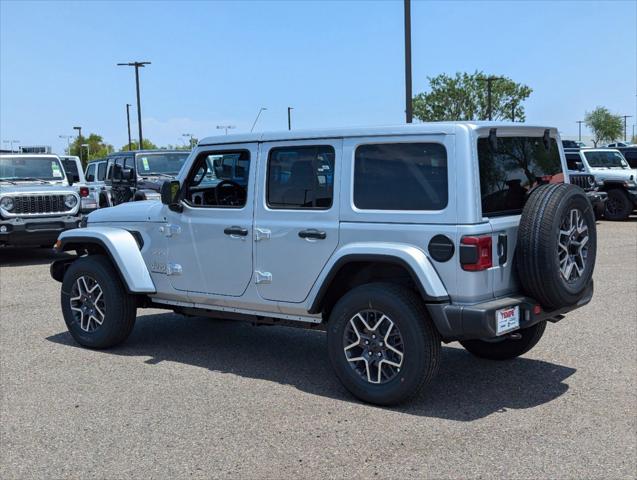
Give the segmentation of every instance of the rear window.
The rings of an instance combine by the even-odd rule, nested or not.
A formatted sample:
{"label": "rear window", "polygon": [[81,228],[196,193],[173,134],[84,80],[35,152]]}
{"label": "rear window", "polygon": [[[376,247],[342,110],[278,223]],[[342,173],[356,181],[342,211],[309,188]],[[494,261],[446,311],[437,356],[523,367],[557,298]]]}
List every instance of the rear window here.
{"label": "rear window", "polygon": [[480,174],[481,195],[483,215],[496,215],[517,214],[521,213],[527,198],[528,191],[536,186],[547,183],[560,183],[564,181],[558,147],[555,139],[550,138],[550,148],[546,150],[542,137],[498,137],[497,142],[497,149],[492,149],[488,138],[478,138],[478,155]]}
{"label": "rear window", "polygon": [[395,144],[372,144],[359,146],[356,150],[354,176],[354,205],[360,209],[387,210],[440,210],[446,207],[448,200],[447,157],[445,147],[437,143],[399,143]]}

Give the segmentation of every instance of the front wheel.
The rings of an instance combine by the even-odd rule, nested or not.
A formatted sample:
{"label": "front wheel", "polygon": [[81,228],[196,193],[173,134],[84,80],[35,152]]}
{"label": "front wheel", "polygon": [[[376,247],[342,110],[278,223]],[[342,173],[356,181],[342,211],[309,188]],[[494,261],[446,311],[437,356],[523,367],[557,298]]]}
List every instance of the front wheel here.
{"label": "front wheel", "polygon": [[604,215],[607,220],[626,220],[629,216],[633,208],[632,203],[625,191],[618,188],[608,190],[608,198],[606,204]]}
{"label": "front wheel", "polygon": [[492,360],[506,360],[515,358],[524,354],[531,350],[539,341],[543,335],[546,327],[546,321],[542,321],[528,328],[520,330],[516,333],[520,334],[522,338],[516,339],[503,337],[494,339],[484,340],[469,340],[460,342],[465,349],[477,357]]}
{"label": "front wheel", "polygon": [[118,273],[106,257],[99,255],[90,255],[77,260],[70,265],[63,278],[61,300],[62,311],[66,325],[73,338],[82,346],[99,349],[112,347],[124,341],[129,335],[134,325],[136,316],[136,305],[134,297],[127,293]]}
{"label": "front wheel", "polygon": [[342,297],[333,309],[329,319],[327,335],[329,359],[338,378],[353,395],[364,401],[381,405],[397,404],[413,397],[431,381],[438,369],[441,355],[440,337],[428,315],[423,303],[414,292],[403,287],[391,284],[375,283],[357,287]]}

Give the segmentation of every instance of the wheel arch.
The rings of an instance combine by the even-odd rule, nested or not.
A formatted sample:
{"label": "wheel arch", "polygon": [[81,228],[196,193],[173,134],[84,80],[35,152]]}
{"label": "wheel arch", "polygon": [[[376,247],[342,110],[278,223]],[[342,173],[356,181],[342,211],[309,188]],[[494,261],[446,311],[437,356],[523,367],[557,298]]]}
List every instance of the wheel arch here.
{"label": "wheel arch", "polygon": [[377,281],[386,281],[390,279],[400,283],[408,282],[420,295],[425,303],[445,302],[449,300],[447,292],[437,273],[422,250],[406,245],[390,245],[386,244],[382,246],[356,245],[346,247],[335,256],[325,268],[315,285],[308,301],[308,312],[314,314],[329,311],[333,305],[346,290],[362,284]]}
{"label": "wheel arch", "polygon": [[[106,255],[111,261],[113,265],[118,272],[126,288],[129,293],[156,293],[156,289],[140,251],[140,245],[134,234],[124,229],[109,227],[89,227],[81,229],[76,229],[63,232],[60,236],[56,245],[56,251],[63,252],[75,250],[82,251],[86,250],[90,253]],[[63,275],[66,269],[73,259],[63,259],[52,264],[51,273],[56,280]]]}

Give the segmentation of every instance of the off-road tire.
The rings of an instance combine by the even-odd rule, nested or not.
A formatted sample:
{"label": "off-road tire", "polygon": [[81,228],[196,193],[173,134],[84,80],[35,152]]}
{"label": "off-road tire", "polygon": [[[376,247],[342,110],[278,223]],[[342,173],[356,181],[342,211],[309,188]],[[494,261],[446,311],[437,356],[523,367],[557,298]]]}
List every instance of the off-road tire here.
{"label": "off-road tire", "polygon": [[604,213],[605,219],[613,221],[619,221],[626,220],[632,212],[633,208],[632,202],[625,191],[619,188],[615,188],[608,191],[608,197]]}
{"label": "off-road tire", "polygon": [[[590,283],[594,269],[596,254],[596,224],[592,206],[585,194],[579,187],[568,184],[549,184],[538,187],[530,196],[523,210],[519,226],[515,260],[519,279],[524,292],[535,299],[546,309],[555,309],[576,304],[584,295]],[[567,281],[563,276],[560,267],[559,252],[560,232],[563,222],[576,209],[587,228],[588,242],[584,269],[579,278]]]}
{"label": "off-road tire", "polygon": [[[334,307],[329,318],[327,329],[328,354],[332,366],[338,378],[349,392],[363,401],[380,405],[392,405],[407,401],[417,395],[433,378],[438,371],[441,353],[441,341],[440,336],[429,316],[421,299],[412,291],[404,287],[388,283],[372,283],[357,287],[345,294]],[[375,384],[361,378],[350,365],[346,357],[343,346],[345,329],[350,321],[358,312],[371,309],[376,310],[388,316],[400,330],[403,339],[404,355],[401,368],[394,378],[383,384]]]}
{"label": "off-road tire", "polygon": [[542,321],[528,328],[516,331],[523,337],[517,340],[508,338],[493,341],[477,340],[469,340],[460,342],[465,349],[477,357],[492,360],[506,360],[515,358],[524,354],[531,350],[539,341],[542,337],[546,327],[546,321]]}
{"label": "off-road tire", "polygon": [[[77,343],[88,348],[101,349],[112,347],[124,341],[132,331],[136,317],[136,302],[134,297],[127,292],[117,272],[108,258],[101,255],[89,255],[74,261],[68,268],[63,278],[61,294],[61,305],[65,322],[70,333]],[[71,308],[71,293],[78,278],[86,275],[97,281],[103,293],[105,308],[103,323],[93,331],[89,332],[82,329]]]}

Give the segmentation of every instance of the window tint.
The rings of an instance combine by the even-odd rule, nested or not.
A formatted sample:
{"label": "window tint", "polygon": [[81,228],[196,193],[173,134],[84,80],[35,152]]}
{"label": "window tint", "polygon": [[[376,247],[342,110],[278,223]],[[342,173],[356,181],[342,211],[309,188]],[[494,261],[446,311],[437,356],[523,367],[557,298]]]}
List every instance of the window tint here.
{"label": "window tint", "polygon": [[106,176],[106,171],[107,163],[105,162],[101,162],[98,164],[97,171],[97,180],[102,181],[104,181]]}
{"label": "window tint", "polygon": [[446,150],[443,145],[435,143],[398,143],[396,144],[374,144],[358,146],[355,153],[354,186],[354,205],[360,209],[391,210],[440,210],[446,207],[448,199],[447,160]]}
{"label": "window tint", "polygon": [[95,181],[95,175],[96,165],[94,164],[90,164],[87,168],[85,176],[87,181],[90,182]]}
{"label": "window tint", "polygon": [[527,198],[527,192],[532,188],[538,185],[548,183],[562,183],[564,179],[556,139],[550,138],[550,150],[546,148],[542,137],[497,137],[497,150],[492,150],[488,137],[478,139],[478,154],[483,215],[520,214]]}
{"label": "window tint", "polygon": [[322,209],[328,209],[332,206],[333,194],[335,149],[327,144],[319,146],[297,146],[271,149],[268,157],[267,204],[272,208],[299,209],[305,208]]}
{"label": "window tint", "polygon": [[[247,200],[250,159],[250,151],[243,150],[239,151],[213,152],[200,154],[192,167],[186,182],[187,188],[184,194],[184,200],[192,206],[211,207],[232,207],[239,208],[245,206]],[[234,173],[235,164],[242,164],[244,171],[244,177],[237,177]]]}

